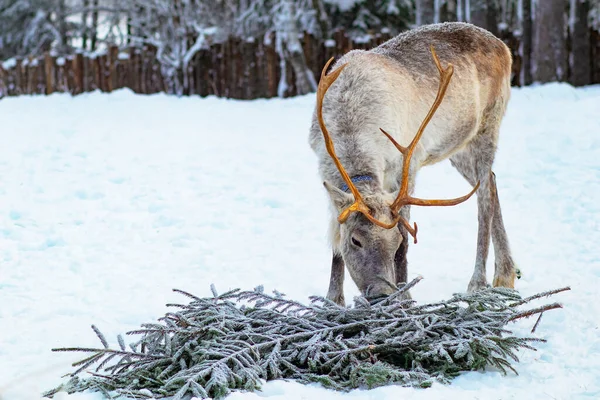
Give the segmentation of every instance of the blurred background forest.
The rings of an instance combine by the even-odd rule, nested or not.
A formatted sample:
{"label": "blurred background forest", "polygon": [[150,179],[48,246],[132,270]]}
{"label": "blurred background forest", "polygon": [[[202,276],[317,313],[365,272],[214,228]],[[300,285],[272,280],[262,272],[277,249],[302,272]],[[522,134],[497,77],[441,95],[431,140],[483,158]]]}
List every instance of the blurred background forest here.
{"label": "blurred background forest", "polygon": [[338,56],[354,48],[369,49],[403,31],[425,24],[449,21],[466,21],[485,28],[503,40],[512,50],[514,62],[512,83],[516,86],[559,81],[577,86],[600,83],[600,0],[126,0],[0,0],[0,93],[0,97],[11,95],[62,92],[79,93],[98,89],[109,92],[125,86],[139,93],[154,93],[162,91],[178,95],[212,95],[242,99],[269,97],[286,97],[313,92],[322,67],[329,57]]}

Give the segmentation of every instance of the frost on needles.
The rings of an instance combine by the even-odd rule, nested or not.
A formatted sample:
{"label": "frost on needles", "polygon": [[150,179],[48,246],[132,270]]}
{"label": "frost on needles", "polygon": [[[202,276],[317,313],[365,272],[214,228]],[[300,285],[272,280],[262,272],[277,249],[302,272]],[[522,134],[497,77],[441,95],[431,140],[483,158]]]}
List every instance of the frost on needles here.
{"label": "frost on needles", "polygon": [[448,383],[461,372],[494,367],[505,373],[510,370],[516,373],[510,362],[518,360],[516,353],[521,348],[535,350],[532,344],[544,339],[512,336],[506,325],[512,321],[561,307],[558,302],[531,309],[520,309],[530,301],[570,289],[562,288],[522,299],[516,291],[503,288],[490,288],[473,293],[461,293],[444,302],[420,305],[411,300],[401,300],[402,294],[421,279],[417,278],[389,297],[372,303],[358,296],[353,307],[342,307],[322,297],[311,297],[309,305],[286,299],[282,293],[266,294],[261,286],[251,291],[232,290],[219,295],[212,286],[214,297],[200,298],[179,290],[174,290],[192,299],[189,304],[168,304],[178,310],[168,313],[156,323],[142,324],[141,329],[127,333],[140,338],[129,345],[118,335],[118,348],[111,348],[103,334],[92,325],[102,344],[101,348],[59,348],[52,351],[75,351],[89,353],[87,357],[76,363],[68,381],[43,395],[50,398],[59,391],[71,393],[88,390],[101,392],[107,397],[154,398],[171,397],[175,400],[193,397],[220,399],[233,390],[259,391],[263,380],[292,379],[305,383],[316,382],[333,389],[344,391],[359,387],[368,388],[392,384],[428,388],[434,381]]}

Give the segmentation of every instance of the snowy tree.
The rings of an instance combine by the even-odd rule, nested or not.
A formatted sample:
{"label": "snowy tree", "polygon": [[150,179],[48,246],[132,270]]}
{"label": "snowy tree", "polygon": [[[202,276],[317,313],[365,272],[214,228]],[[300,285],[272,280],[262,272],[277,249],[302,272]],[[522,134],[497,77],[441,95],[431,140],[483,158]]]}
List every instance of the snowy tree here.
{"label": "snowy tree", "polygon": [[508,30],[513,31],[519,31],[519,22],[518,18],[520,14],[519,9],[521,0],[500,0],[496,2],[497,10],[497,18],[499,31]]}
{"label": "snowy tree", "polygon": [[433,0],[416,0],[416,25],[419,26],[434,23],[435,5],[436,2]]}
{"label": "snowy tree", "polygon": [[566,62],[565,17],[565,6],[566,4],[564,0],[536,0],[534,3],[534,24],[532,73],[534,81],[543,82],[561,81],[565,78],[566,72]]}
{"label": "snowy tree", "polygon": [[154,45],[157,50],[157,58],[161,65],[163,75],[167,84],[169,92],[179,95],[185,94],[189,89],[188,66],[194,55],[206,45],[207,36],[211,35],[215,30],[207,4],[199,0],[132,0],[127,3],[126,15],[132,28],[138,35],[131,38],[133,43],[140,43]]}
{"label": "snowy tree", "polygon": [[470,22],[491,32],[495,35],[498,35],[498,6],[496,0],[469,0],[469,14]]}
{"label": "snowy tree", "polygon": [[22,0],[18,1],[8,0],[0,0],[0,26],[2,27],[0,31],[0,57],[4,59],[18,55],[23,56],[29,54],[36,54],[50,49],[53,42],[60,40],[60,33],[56,28],[52,20],[51,11],[55,3],[50,0]]}
{"label": "snowy tree", "polygon": [[466,0],[456,0],[456,10],[457,20],[460,21],[467,21],[466,8],[465,9]]}
{"label": "snowy tree", "polygon": [[324,0],[331,22],[332,20],[332,30],[345,29],[352,37],[363,36],[368,33],[385,29],[394,34],[406,30],[414,19],[413,12],[414,5],[412,0]]}
{"label": "snowy tree", "polygon": [[252,2],[242,12],[239,19],[246,35],[251,36],[265,36],[274,31],[276,40],[275,46],[281,61],[281,76],[278,88],[278,96],[284,97],[287,91],[286,66],[288,62],[294,70],[296,91],[300,95],[316,91],[317,84],[312,72],[307,66],[302,46],[299,37],[302,30],[310,32],[320,31],[322,25],[317,19],[317,14],[324,12],[319,3],[312,0],[293,1],[289,0],[257,0]]}
{"label": "snowy tree", "polygon": [[590,4],[589,0],[570,0],[570,16],[569,20],[570,24],[571,42],[570,73],[570,80],[573,85],[579,86],[589,84],[591,79],[590,41],[590,37],[588,25],[588,16],[590,8]]}
{"label": "snowy tree", "polygon": [[532,46],[533,36],[532,13],[532,0],[520,0],[519,10],[521,25],[521,36],[520,53],[522,61],[521,74],[520,80],[524,86],[531,84],[533,80],[531,75],[532,69],[531,65],[532,63]]}
{"label": "snowy tree", "polygon": [[457,0],[440,0],[441,4],[439,11],[440,17],[439,22],[450,21],[457,21]]}
{"label": "snowy tree", "polygon": [[325,38],[331,30],[331,25],[325,5],[323,0],[312,0],[312,5],[315,12],[315,16],[316,20],[319,25],[320,29],[320,37]]}
{"label": "snowy tree", "polygon": [[596,30],[600,30],[600,0],[589,0],[590,2],[589,22],[591,27]]}
{"label": "snowy tree", "polygon": [[85,49],[87,48],[88,38],[89,33],[88,32],[88,25],[87,27],[89,12],[88,8],[90,7],[90,0],[82,0],[82,4],[83,8],[81,15],[81,32],[82,48]]}
{"label": "snowy tree", "polygon": [[301,95],[316,91],[317,85],[316,81],[312,72],[307,66],[302,46],[299,38],[300,34],[296,18],[301,17],[298,12],[293,0],[280,0],[274,9],[274,28],[276,32],[276,49],[280,56],[282,61],[281,71],[282,71],[280,83],[278,90],[279,97],[283,97],[286,89],[285,70],[285,60],[288,60],[293,68],[296,78],[295,84],[297,94]]}

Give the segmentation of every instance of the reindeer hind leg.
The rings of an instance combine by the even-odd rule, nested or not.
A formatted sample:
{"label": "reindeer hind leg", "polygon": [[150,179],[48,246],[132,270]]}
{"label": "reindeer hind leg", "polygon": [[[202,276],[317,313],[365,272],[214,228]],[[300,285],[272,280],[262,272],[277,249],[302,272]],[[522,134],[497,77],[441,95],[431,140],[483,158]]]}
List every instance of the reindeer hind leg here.
{"label": "reindeer hind leg", "polygon": [[491,169],[496,148],[494,137],[483,129],[465,148],[450,158],[451,163],[465,178],[473,186],[479,181],[480,185],[476,193],[478,208],[478,228],[476,258],[474,271],[467,290],[470,292],[484,288],[488,286],[486,275],[486,263],[489,252],[494,203],[491,187]]}
{"label": "reindeer hind leg", "polygon": [[496,183],[495,175],[492,171],[491,182],[492,195],[494,202],[494,206],[492,226],[492,235],[495,257],[495,270],[493,284],[494,287],[501,287],[514,288],[514,284],[516,276],[516,271],[515,264],[512,257],[507,235],[503,221]]}

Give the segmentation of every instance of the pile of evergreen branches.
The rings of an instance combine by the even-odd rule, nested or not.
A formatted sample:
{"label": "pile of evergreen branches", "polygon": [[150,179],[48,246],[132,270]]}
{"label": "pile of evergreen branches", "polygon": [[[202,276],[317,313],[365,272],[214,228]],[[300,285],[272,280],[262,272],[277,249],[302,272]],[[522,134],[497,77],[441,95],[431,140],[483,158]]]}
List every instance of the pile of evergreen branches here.
{"label": "pile of evergreen branches", "polygon": [[[156,323],[143,324],[141,329],[127,333],[142,336],[127,347],[122,337],[118,336],[119,349],[112,349],[100,331],[92,325],[104,348],[59,348],[52,351],[80,351],[91,355],[73,365],[77,368],[67,382],[43,395],[49,398],[61,390],[71,393],[89,390],[102,392],[106,397],[159,398],[172,396],[176,400],[192,397],[221,399],[233,390],[259,390],[263,380],[292,379],[302,382],[317,382],[337,390],[397,384],[405,386],[428,387],[435,381],[447,383],[460,372],[495,367],[505,373],[507,369],[514,371],[510,360],[519,361],[515,353],[522,348],[534,350],[533,343],[544,339],[511,336],[505,325],[512,321],[562,306],[557,303],[524,310],[519,307],[533,300],[569,289],[563,288],[522,299],[516,291],[502,288],[490,288],[473,293],[455,294],[449,301],[418,306],[413,300],[402,300],[402,294],[418,282],[419,277],[393,295],[372,303],[358,296],[353,307],[342,307],[322,297],[312,297],[310,306],[286,299],[281,293],[265,294],[261,286],[251,291],[232,290],[219,296],[212,286],[214,297],[200,298],[175,289],[193,300],[187,305],[169,304],[179,310],[167,314]],[[81,378],[79,374],[87,370],[89,377]]]}

